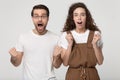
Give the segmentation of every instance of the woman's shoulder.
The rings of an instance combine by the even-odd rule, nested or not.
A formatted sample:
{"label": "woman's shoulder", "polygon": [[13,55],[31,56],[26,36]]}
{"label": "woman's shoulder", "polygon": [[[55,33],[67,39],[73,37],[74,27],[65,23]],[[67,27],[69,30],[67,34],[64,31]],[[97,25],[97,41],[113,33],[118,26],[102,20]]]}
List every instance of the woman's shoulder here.
{"label": "woman's shoulder", "polygon": [[96,31],[89,30],[89,32],[94,32],[92,33],[97,34],[101,35],[101,32],[96,30]]}
{"label": "woman's shoulder", "polygon": [[65,32],[62,32],[61,35],[62,36],[68,35],[67,34],[66,30]]}
{"label": "woman's shoulder", "polygon": [[101,35],[101,32],[99,31],[94,31],[94,35],[95,34]]}

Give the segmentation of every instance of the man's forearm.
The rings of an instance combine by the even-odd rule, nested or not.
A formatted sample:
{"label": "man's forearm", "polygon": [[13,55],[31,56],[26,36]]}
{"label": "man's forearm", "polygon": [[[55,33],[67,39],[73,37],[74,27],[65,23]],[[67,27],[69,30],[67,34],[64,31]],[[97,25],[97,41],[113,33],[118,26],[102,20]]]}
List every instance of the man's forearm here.
{"label": "man's forearm", "polygon": [[17,63],[17,57],[12,57],[11,55],[11,62],[14,66],[18,66]]}

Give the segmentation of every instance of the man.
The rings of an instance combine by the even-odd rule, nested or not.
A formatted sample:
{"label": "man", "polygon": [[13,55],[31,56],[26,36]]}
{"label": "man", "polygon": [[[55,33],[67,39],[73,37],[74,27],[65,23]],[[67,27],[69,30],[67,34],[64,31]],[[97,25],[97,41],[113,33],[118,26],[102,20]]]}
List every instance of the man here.
{"label": "man", "polygon": [[15,48],[11,48],[9,52],[11,56],[11,62],[14,66],[18,66],[22,63],[20,62],[23,61],[23,80],[56,80],[53,69],[52,62],[53,50],[55,46],[56,45],[59,38],[58,36],[51,32],[46,29],[47,24],[49,19],[49,8],[48,10],[47,6],[41,4],[39,5],[35,5],[32,10],[31,13],[31,15],[35,28],[29,32],[25,33],[26,34],[21,35]]}

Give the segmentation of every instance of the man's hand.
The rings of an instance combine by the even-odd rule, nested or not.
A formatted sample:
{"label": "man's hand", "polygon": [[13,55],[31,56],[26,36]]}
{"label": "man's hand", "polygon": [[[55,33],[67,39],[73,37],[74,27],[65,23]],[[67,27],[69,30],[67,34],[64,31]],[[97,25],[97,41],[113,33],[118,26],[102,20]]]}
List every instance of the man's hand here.
{"label": "man's hand", "polygon": [[15,48],[14,47],[10,49],[9,52],[12,57],[16,57],[17,56],[17,52]]}

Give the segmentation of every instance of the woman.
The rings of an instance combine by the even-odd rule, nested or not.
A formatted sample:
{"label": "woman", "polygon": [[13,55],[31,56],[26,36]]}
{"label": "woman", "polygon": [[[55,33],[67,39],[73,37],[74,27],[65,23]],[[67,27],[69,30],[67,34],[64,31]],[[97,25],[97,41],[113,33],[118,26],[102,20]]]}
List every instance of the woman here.
{"label": "woman", "polygon": [[61,57],[63,62],[63,65],[68,66],[70,66],[69,67],[66,74],[66,80],[100,80],[98,73],[95,67],[97,63],[98,64],[101,65],[103,62],[103,58],[102,49],[103,43],[102,43],[100,30],[98,28],[95,24],[93,19],[89,11],[84,3],[83,3],[77,2],[79,3],[75,3],[70,6],[68,14],[65,25],[63,29],[63,33],[60,40],[60,45],[62,49]]}

